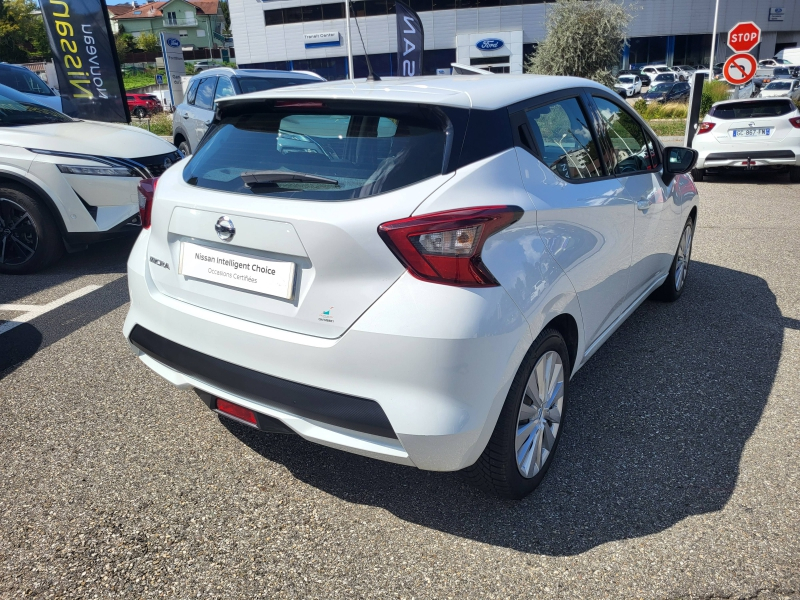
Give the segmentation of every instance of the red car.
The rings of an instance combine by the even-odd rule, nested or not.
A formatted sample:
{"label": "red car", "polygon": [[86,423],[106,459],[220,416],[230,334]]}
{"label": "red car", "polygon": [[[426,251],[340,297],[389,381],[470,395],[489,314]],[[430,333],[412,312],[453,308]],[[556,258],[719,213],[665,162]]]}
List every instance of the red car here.
{"label": "red car", "polygon": [[131,114],[140,119],[155,113],[162,112],[163,108],[159,100],[156,96],[149,94],[127,94],[127,102]]}

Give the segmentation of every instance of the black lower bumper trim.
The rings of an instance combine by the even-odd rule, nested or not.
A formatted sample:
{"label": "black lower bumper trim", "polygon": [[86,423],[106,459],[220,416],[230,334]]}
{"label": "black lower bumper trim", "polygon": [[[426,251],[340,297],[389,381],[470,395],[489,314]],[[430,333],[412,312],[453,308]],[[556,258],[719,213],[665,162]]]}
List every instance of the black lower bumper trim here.
{"label": "black lower bumper trim", "polygon": [[747,160],[748,158],[756,160],[759,159],[794,159],[795,155],[793,151],[789,150],[769,150],[765,151],[723,152],[709,154],[706,158],[705,161],[722,160],[733,160],[738,159]]}
{"label": "black lower bumper trim", "polygon": [[140,350],[169,367],[218,388],[294,415],[352,430],[388,438],[398,439],[386,415],[378,403],[372,400],[333,392],[293,382],[252,370],[221,360],[180,345],[136,324],[130,334],[130,342]]}

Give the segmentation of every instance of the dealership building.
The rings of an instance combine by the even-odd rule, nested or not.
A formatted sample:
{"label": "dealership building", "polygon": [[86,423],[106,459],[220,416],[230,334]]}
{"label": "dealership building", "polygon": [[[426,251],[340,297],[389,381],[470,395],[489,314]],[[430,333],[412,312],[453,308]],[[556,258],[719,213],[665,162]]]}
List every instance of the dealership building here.
{"label": "dealership building", "polygon": [[[408,0],[408,4],[418,13],[424,27],[424,74],[448,74],[452,62],[476,66],[496,72],[522,73],[524,59],[545,36],[547,15],[553,4],[536,0]],[[314,71],[329,79],[342,79],[348,76],[346,36],[345,3],[339,0],[229,0],[231,23],[238,66],[243,67]],[[633,21],[628,29],[628,43],[620,58],[620,66],[660,63],[683,65],[709,64],[715,0],[640,0]],[[752,51],[758,59],[771,57],[782,49],[800,46],[800,3],[796,0],[720,0],[716,64],[732,53],[726,44],[726,32],[739,21],[754,21],[762,29],[762,42]],[[366,77],[365,47],[375,71],[382,76],[397,75],[397,38],[394,0],[357,0],[351,3],[351,30],[355,77]]]}

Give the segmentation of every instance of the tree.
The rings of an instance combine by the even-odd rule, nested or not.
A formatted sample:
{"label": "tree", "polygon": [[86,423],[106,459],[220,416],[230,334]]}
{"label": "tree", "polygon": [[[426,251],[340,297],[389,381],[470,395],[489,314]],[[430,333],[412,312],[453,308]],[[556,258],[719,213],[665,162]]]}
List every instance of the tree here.
{"label": "tree", "polygon": [[130,53],[136,51],[136,40],[130,33],[120,33],[115,35],[115,44],[118,56],[121,63],[124,62],[125,57]]}
{"label": "tree", "polygon": [[46,58],[50,56],[50,50],[41,15],[35,13],[38,9],[38,5],[31,0],[0,0],[0,61],[11,62],[26,62],[33,57],[40,58]]}
{"label": "tree", "polygon": [[220,0],[219,5],[221,9],[224,19],[225,26],[223,30],[227,33],[231,32],[230,31],[230,12],[229,5],[227,0]]}
{"label": "tree", "polygon": [[138,47],[145,52],[155,52],[159,49],[160,45],[158,38],[153,32],[142,32],[136,40]]}
{"label": "tree", "polygon": [[615,81],[610,70],[619,61],[621,51],[624,46],[627,27],[633,17],[634,6],[620,4],[611,0],[558,0],[554,5],[549,5],[547,20],[547,36],[538,46],[536,53],[525,60],[525,72],[550,75],[567,75],[587,78],[610,86]]}

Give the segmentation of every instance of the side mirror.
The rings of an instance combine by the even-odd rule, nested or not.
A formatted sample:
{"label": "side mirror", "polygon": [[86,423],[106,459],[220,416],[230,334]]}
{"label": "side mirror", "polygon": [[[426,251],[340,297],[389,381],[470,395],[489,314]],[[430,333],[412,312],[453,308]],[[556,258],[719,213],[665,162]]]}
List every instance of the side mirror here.
{"label": "side mirror", "polygon": [[673,174],[685,174],[692,170],[698,159],[698,152],[694,149],[682,147],[665,147],[664,152],[666,159],[664,169],[666,173]]}

